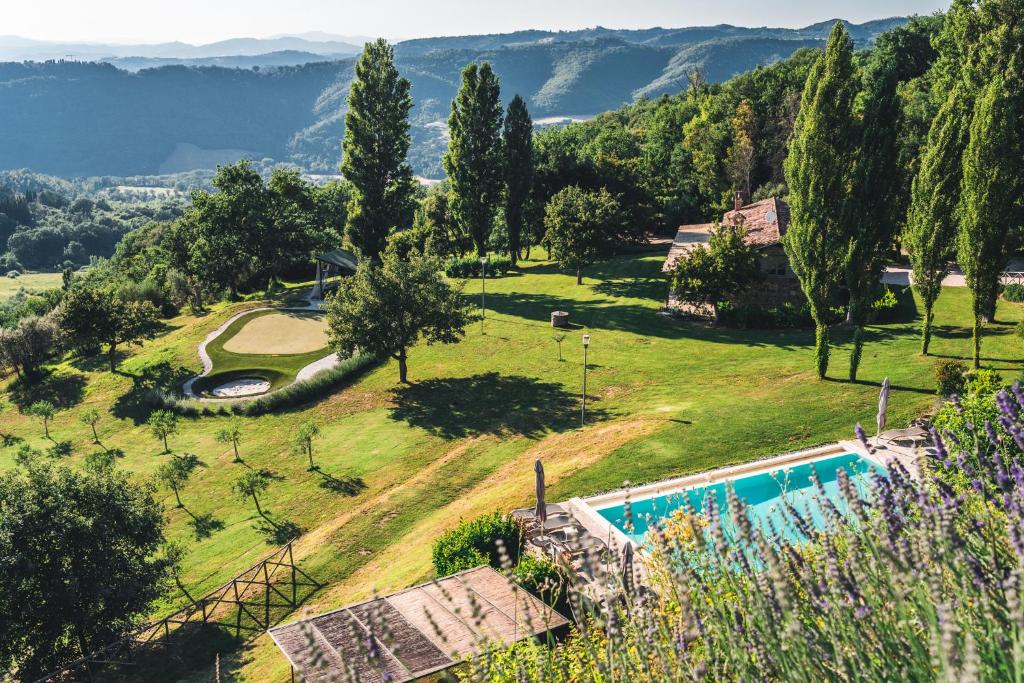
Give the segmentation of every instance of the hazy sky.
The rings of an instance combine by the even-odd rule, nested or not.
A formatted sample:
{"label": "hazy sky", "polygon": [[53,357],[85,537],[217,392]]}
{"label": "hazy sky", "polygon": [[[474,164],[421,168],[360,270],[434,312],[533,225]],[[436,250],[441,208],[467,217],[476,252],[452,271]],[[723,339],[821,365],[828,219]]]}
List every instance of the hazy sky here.
{"label": "hazy sky", "polygon": [[394,39],[425,36],[504,32],[524,28],[571,29],[600,25],[617,28],[705,25],[723,23],[751,26],[801,26],[838,16],[855,22],[909,13],[926,14],[948,6],[949,0],[807,0],[774,1],[764,0],[518,0],[495,2],[487,0],[226,0],[35,0],[28,2],[5,2],[0,33],[47,40],[78,41],[155,42],[178,40],[194,43],[211,42],[227,38],[321,31],[345,35],[381,35]]}

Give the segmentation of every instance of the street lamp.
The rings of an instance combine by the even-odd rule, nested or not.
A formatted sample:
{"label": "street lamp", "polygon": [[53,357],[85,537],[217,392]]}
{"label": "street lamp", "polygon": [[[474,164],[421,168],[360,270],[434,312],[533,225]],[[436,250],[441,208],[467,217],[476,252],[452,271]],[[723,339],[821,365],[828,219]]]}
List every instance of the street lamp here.
{"label": "street lamp", "polygon": [[582,406],[581,411],[581,428],[585,425],[586,405],[587,389],[586,391],[587,373],[587,352],[590,341],[590,335],[586,334],[582,336],[582,341],[584,353],[583,378]]}
{"label": "street lamp", "polygon": [[480,257],[482,284],[481,313],[481,335],[485,334],[484,329],[484,321],[486,308],[485,303],[486,275],[486,266],[488,259],[486,255]]}

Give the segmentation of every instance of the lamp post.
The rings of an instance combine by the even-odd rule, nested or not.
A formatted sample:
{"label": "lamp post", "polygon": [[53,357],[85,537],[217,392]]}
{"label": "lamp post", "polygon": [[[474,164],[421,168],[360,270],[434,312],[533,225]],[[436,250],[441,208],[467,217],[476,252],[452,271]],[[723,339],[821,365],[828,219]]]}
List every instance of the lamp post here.
{"label": "lamp post", "polygon": [[486,308],[485,303],[486,277],[486,266],[488,259],[486,255],[480,257],[482,282],[481,315],[481,335],[485,334],[484,327],[484,321]]}
{"label": "lamp post", "polygon": [[584,354],[583,377],[582,407],[581,410],[581,429],[585,424],[586,406],[587,388],[586,390],[587,376],[587,353],[590,341],[590,335],[584,334],[582,340]]}

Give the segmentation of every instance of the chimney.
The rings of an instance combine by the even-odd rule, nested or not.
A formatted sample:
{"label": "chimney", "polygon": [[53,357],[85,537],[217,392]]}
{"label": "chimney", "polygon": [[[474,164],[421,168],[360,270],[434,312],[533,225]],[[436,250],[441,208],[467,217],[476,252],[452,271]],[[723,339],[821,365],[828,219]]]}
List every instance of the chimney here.
{"label": "chimney", "polygon": [[734,210],[738,211],[743,208],[744,204],[744,197],[742,191],[735,191],[734,196]]}

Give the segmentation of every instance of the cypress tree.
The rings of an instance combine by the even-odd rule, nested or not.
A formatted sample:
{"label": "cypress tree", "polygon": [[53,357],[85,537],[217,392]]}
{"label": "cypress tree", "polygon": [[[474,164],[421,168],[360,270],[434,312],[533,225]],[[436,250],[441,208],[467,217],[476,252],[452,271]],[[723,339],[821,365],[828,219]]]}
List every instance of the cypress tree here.
{"label": "cypress tree", "polygon": [[830,36],[825,50],[812,67],[807,78],[784,169],[790,193],[791,222],[783,240],[786,254],[808,300],[816,329],[816,361],[818,377],[825,378],[829,360],[828,308],[830,297],[841,274],[848,242],[847,227],[850,216],[850,166],[854,143],[852,105],[855,92],[852,58],[852,42],[841,23],[837,22]]}
{"label": "cypress tree", "polygon": [[348,242],[365,257],[378,260],[390,230],[409,221],[414,207],[413,198],[414,189],[412,171],[405,159],[411,143],[408,116],[413,104],[410,94],[410,82],[400,76],[394,63],[394,50],[384,39],[367,43],[355,67],[356,74],[349,93],[343,153],[342,172],[353,188],[345,232]]}
{"label": "cypress tree", "polygon": [[463,71],[460,89],[452,103],[449,121],[449,147],[442,161],[450,183],[450,203],[454,217],[461,230],[472,238],[479,255],[485,255],[503,183],[501,133],[503,114],[498,79],[487,62],[480,65],[471,62]]}
{"label": "cypress tree", "polygon": [[975,105],[963,159],[962,191],[958,215],[960,226],[957,242],[958,260],[971,293],[974,319],[973,332],[973,359],[975,368],[980,367],[982,324],[992,317],[999,290],[1000,276],[1008,260],[1007,236],[1016,219],[1017,188],[1019,181],[1020,162],[1012,153],[1017,144],[1015,125],[1020,114],[1014,110],[1014,100],[1007,88],[1007,81],[1002,73],[996,73],[989,81]]}
{"label": "cypress tree", "polygon": [[513,265],[517,263],[521,246],[525,204],[532,189],[533,175],[532,121],[523,99],[517,93],[510,103],[505,118],[502,139],[505,158],[504,168],[505,174],[505,199],[504,214],[508,235],[510,257]]}
{"label": "cypress tree", "polygon": [[862,70],[863,105],[860,112],[859,147],[854,158],[851,213],[845,217],[845,229],[849,236],[845,257],[845,279],[849,295],[848,322],[853,325],[853,346],[850,358],[849,379],[856,382],[864,341],[864,331],[872,301],[878,292],[880,277],[884,267],[884,253],[897,231],[903,210],[900,196],[905,183],[898,150],[903,118],[901,101],[896,90],[900,80],[921,74],[909,72],[914,68],[904,53],[897,33],[882,35]]}
{"label": "cypress tree", "polygon": [[934,313],[934,305],[941,292],[941,283],[949,271],[949,262],[953,255],[957,233],[955,214],[959,199],[963,172],[962,155],[964,150],[970,106],[964,87],[960,86],[951,91],[932,122],[925,147],[922,151],[919,170],[913,182],[906,227],[903,236],[903,245],[909,250],[914,286],[923,301],[924,317],[922,328],[922,354],[928,354]]}

